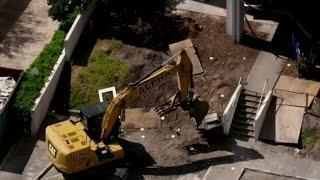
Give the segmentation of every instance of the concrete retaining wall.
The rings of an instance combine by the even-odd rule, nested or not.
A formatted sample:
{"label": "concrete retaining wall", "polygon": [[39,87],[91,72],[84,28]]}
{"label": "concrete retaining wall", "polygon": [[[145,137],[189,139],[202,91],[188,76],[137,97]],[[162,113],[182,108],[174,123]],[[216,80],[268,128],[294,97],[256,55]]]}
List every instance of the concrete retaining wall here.
{"label": "concrete retaining wall", "polygon": [[259,108],[254,120],[255,138],[255,140],[259,140],[259,138],[262,126],[264,121],[270,104],[272,97],[272,92],[273,91],[269,90],[264,100]]}
{"label": "concrete retaining wall", "polygon": [[229,132],[234,115],[237,105],[238,101],[240,97],[243,86],[240,84],[239,84],[236,89],[228,103],[227,107],[226,108],[223,113],[222,122],[224,134],[229,134]]}
{"label": "concrete retaining wall", "polygon": [[68,33],[66,36],[64,44],[64,48],[49,77],[43,88],[42,88],[40,96],[36,99],[35,104],[31,111],[31,119],[32,117],[31,126],[31,135],[35,135],[40,127],[41,124],[47,113],[52,99],[54,94],[64,66],[65,61],[69,60],[76,46],[85,27],[90,18],[90,17],[94,10],[96,1],[94,1],[88,8],[86,12],[82,15],[78,15]]}
{"label": "concrete retaining wall", "polygon": [[63,49],[63,51],[54,67],[52,72],[48,79],[48,83],[47,81],[41,91],[41,95],[36,99],[35,104],[31,112],[32,121],[31,122],[31,134],[34,135],[36,134],[40,126],[42,121],[45,117],[48,111],[50,103],[52,99],[56,89],[65,61],[66,60],[65,56],[65,52]]}
{"label": "concrete retaining wall", "polygon": [[86,12],[85,13],[81,15],[79,14],[76,18],[65,39],[64,46],[65,46],[66,60],[69,61],[74,50],[80,38],[83,31],[93,12],[95,8],[95,2],[93,2],[88,8]]}

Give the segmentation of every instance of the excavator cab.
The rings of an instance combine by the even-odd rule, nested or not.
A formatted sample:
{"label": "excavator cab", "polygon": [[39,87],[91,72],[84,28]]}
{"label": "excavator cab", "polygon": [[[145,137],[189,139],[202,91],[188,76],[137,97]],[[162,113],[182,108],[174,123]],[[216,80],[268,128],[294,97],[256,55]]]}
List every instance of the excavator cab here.
{"label": "excavator cab", "polygon": [[[101,135],[102,128],[101,130],[101,124],[103,120],[103,115],[105,114],[105,110],[109,104],[110,102],[106,101],[108,102],[101,102],[94,104],[91,105],[81,110],[80,115],[82,124],[83,124],[88,135],[92,140],[97,141],[101,141],[100,135]],[[114,127],[110,136],[107,140],[115,140],[119,133],[119,129],[121,124],[119,119],[118,119]]]}
{"label": "excavator cab", "polygon": [[109,103],[110,102],[98,102],[100,103],[93,104],[81,110],[80,117],[81,115],[81,121],[85,128],[90,138],[97,141],[100,137],[101,131],[101,125],[105,111]]}

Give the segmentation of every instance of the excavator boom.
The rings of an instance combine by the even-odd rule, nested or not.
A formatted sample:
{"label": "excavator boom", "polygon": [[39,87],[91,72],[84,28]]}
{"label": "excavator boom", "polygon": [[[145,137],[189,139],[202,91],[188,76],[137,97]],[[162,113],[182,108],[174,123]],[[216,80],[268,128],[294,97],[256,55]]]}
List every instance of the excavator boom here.
{"label": "excavator boom", "polygon": [[189,97],[189,92],[191,83],[192,69],[192,64],[186,52],[187,51],[181,51],[169,60],[162,64],[152,72],[146,75],[120,92],[111,102],[108,106],[101,125],[102,129],[101,134],[101,139],[107,138],[110,134],[115,123],[128,102],[131,102],[135,99],[142,96],[147,93],[153,89],[153,87],[158,86],[161,82],[166,80],[171,73],[176,73],[177,77],[178,89],[177,96],[178,94],[179,104],[187,101]]}
{"label": "excavator boom", "polygon": [[[82,110],[81,120],[67,120],[51,125],[46,128],[46,149],[48,157],[55,167],[64,173],[69,174],[81,171],[105,163],[119,159],[124,158],[124,151],[121,145],[114,136],[119,135],[113,131],[119,127],[121,114],[128,103],[139,97],[143,96],[151,91],[155,87],[161,85],[168,77],[171,73],[176,73],[178,86],[177,91],[166,103],[155,109],[164,113],[173,110],[179,105],[188,105],[190,98],[190,90],[192,75],[192,64],[186,51],[182,51],[151,72],[121,91],[109,104],[103,103],[92,105]],[[102,119],[103,112],[104,114]]]}

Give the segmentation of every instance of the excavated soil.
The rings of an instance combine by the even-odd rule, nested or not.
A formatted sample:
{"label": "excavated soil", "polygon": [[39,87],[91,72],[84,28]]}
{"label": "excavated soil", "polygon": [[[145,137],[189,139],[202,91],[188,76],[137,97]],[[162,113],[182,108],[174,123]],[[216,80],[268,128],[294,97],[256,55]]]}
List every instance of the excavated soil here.
{"label": "excavated soil", "polygon": [[[215,17],[215,18],[200,14],[191,13],[187,14],[188,20],[184,24],[189,33],[187,37],[191,39],[198,53],[202,65],[204,69],[204,74],[193,76],[194,84],[194,90],[209,107],[209,112],[216,112],[220,115],[226,106],[229,99],[238,84],[240,77],[244,80],[248,74],[255,61],[258,51],[239,44],[234,44],[225,33],[225,18]],[[175,175],[177,170],[183,172],[188,168],[188,172],[204,170],[207,165],[199,167],[185,167],[184,165],[196,161],[202,160],[208,158],[204,152],[203,156],[198,154],[196,159],[191,156],[187,146],[192,144],[194,145],[205,142],[198,130],[196,130],[189,120],[190,117],[179,109],[164,116],[165,120],[161,121],[160,127],[156,129],[133,130],[125,129],[122,135],[126,140],[142,144],[153,160],[153,165],[163,167],[177,167],[170,169],[166,169],[167,173],[159,172],[169,175]],[[132,77],[130,77],[132,81],[136,80],[151,70],[159,65],[170,56],[167,52],[161,52],[125,44],[119,49],[108,55],[114,57],[121,59],[128,64],[131,68]],[[170,83],[162,84],[157,88],[154,89],[140,99],[134,102],[132,106],[137,107],[150,107],[159,105],[177,89],[174,79]],[[99,40],[95,46],[101,46],[117,40]],[[216,136],[217,140],[212,141],[219,141],[219,136]]]}

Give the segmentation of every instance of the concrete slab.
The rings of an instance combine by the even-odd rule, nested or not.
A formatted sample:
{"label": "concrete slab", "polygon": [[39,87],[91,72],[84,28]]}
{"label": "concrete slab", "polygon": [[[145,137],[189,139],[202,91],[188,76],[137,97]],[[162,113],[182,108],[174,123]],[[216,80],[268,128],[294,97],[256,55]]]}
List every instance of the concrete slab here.
{"label": "concrete slab", "polygon": [[[300,79],[287,76],[280,76],[280,77],[275,87],[274,91],[274,95],[279,98],[280,102],[276,104],[289,105],[287,106],[309,107],[314,98],[318,93],[320,89],[320,83],[315,81],[307,80]],[[308,94],[308,98],[306,97]]]}
{"label": "concrete slab", "polygon": [[159,126],[160,122],[158,114],[153,110],[155,109],[136,108],[133,108],[131,109],[127,109],[125,110],[125,114],[126,120],[122,122],[122,128],[125,129],[131,129],[150,128],[155,128]]}
{"label": "concrete slab", "polygon": [[237,180],[242,175],[244,168],[240,167],[210,167],[206,173],[203,179],[204,180]]}
{"label": "concrete slab", "polygon": [[298,142],[301,129],[302,121],[305,110],[304,108],[291,106],[281,105],[280,105],[277,110],[275,122],[276,122],[275,127],[276,128],[275,135],[275,142],[282,143],[292,143],[297,144]]}
{"label": "concrete slab", "polygon": [[6,180],[22,180],[23,178],[20,174],[10,173],[11,172],[0,171],[0,175],[1,179]]}
{"label": "concrete slab", "polygon": [[301,178],[299,178],[293,177],[270,173],[256,170],[250,169],[245,169],[240,178],[238,179],[241,180],[257,180],[255,179],[264,180],[271,180],[275,179],[280,180],[297,180]]}
{"label": "concrete slab", "polygon": [[[48,15],[47,10],[48,12],[49,7],[46,0],[37,0],[11,1],[6,2],[12,4],[12,6],[21,6],[20,3],[28,5],[22,13],[19,10],[17,15],[16,11],[10,11],[4,10],[0,11],[0,36],[4,37],[3,40],[0,37],[0,67],[4,67],[8,68],[24,70],[28,68],[33,61],[42,50],[45,44],[49,43],[55,31],[58,27],[58,22],[54,22]],[[8,32],[7,26],[1,26],[2,24],[7,25],[12,21],[17,16],[19,17],[16,22]],[[5,5],[2,7],[6,7]]]}
{"label": "concrete slab", "polygon": [[275,86],[274,93],[275,97],[268,110],[268,112],[261,134],[262,139],[266,139],[281,143],[298,143],[303,118],[306,106],[309,107],[315,95],[317,95],[319,91],[320,87],[320,83],[318,82],[299,79],[281,75]]}
{"label": "concrete slab", "polygon": [[256,61],[247,78],[246,82],[245,89],[256,92],[261,93],[263,89],[265,82],[267,81],[266,85],[265,94],[268,90],[272,90],[276,83],[279,77],[283,67],[282,66],[281,62],[278,61],[276,56],[270,53],[263,51],[261,51],[258,56]]}
{"label": "concrete slab", "polygon": [[177,8],[175,9],[187,11],[191,11],[195,12],[208,14],[212,15],[223,16],[225,17],[227,13],[227,10],[223,8],[221,8],[211,5],[204,3],[203,3],[196,1],[190,0],[187,0],[183,1],[175,7]]}
{"label": "concrete slab", "polygon": [[195,75],[203,73],[204,71],[201,64],[197,54],[195,50],[192,42],[191,39],[187,39],[185,40],[171,44],[170,43],[169,48],[172,54],[173,55],[184,49],[185,49],[187,53],[190,58],[191,62],[193,66],[193,71],[191,72]]}

